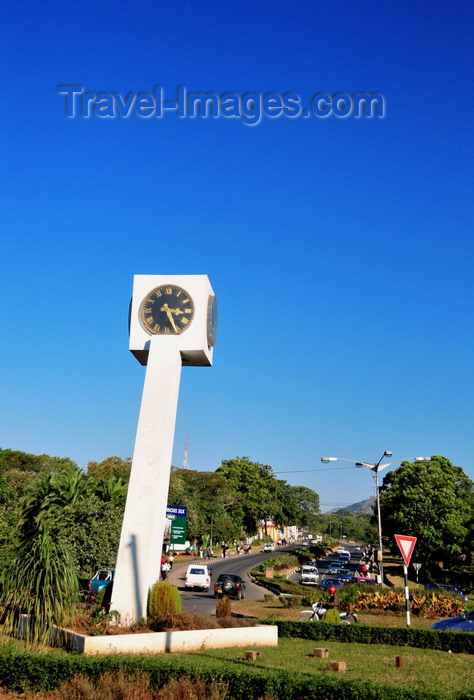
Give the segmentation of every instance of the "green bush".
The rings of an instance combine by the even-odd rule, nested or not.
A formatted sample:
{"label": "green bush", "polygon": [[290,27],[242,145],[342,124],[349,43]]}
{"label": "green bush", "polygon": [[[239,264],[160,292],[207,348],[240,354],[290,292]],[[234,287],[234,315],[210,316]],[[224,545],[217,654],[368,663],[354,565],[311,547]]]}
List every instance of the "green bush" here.
{"label": "green bush", "polygon": [[[446,694],[413,689],[406,689],[376,684],[369,681],[358,681],[326,673],[308,674],[292,671],[262,669],[255,666],[237,666],[233,660],[226,663],[221,659],[216,665],[197,670],[191,655],[187,658],[161,655],[109,655],[102,657],[72,655],[63,652],[49,653],[20,652],[5,647],[0,649],[0,685],[15,692],[54,690],[79,674],[95,681],[103,674],[112,674],[116,678],[121,673],[139,678],[146,674],[150,679],[150,687],[157,689],[167,685],[175,678],[187,677],[193,680],[200,678],[207,687],[214,683],[227,684],[229,688],[228,697],[255,700],[266,696],[288,700],[313,697],[323,700],[391,700],[443,700]],[[350,630],[350,627],[306,623],[309,628],[327,627],[333,630]],[[470,694],[458,694],[457,700],[467,700]]]}
{"label": "green bush", "polygon": [[293,595],[281,595],[279,598],[280,603],[287,608],[292,608],[297,607],[302,605],[302,597]]}
{"label": "green bush", "polygon": [[3,589],[0,603],[5,630],[11,633],[16,633],[21,614],[27,615],[25,637],[31,641],[48,641],[53,625],[61,625],[70,615],[77,603],[79,595],[78,581],[71,552],[68,543],[53,535],[43,521],[38,529],[33,529],[22,535],[20,543],[15,549],[9,566],[3,573]]}
{"label": "green bush", "polygon": [[316,602],[322,602],[328,600],[328,594],[323,591],[310,589],[302,598],[302,605],[312,605]]}
{"label": "green bush", "polygon": [[323,619],[326,623],[335,624],[340,624],[340,615],[338,610],[334,608],[329,608],[325,613]]}
{"label": "green bush", "polygon": [[181,611],[181,599],[178,588],[170,583],[165,581],[159,581],[154,584],[150,590],[148,600],[147,612],[151,623],[155,623],[159,626],[166,625],[172,623],[173,617]]}
{"label": "green bush", "polygon": [[321,621],[316,624],[309,622],[300,622],[285,620],[264,620],[260,619],[258,624],[274,624],[278,626],[280,637],[294,637],[318,641],[322,640],[354,643],[373,644],[380,644],[442,650],[457,653],[474,654],[474,634],[466,632],[445,631],[425,629],[380,627],[360,624],[356,625],[334,625]]}

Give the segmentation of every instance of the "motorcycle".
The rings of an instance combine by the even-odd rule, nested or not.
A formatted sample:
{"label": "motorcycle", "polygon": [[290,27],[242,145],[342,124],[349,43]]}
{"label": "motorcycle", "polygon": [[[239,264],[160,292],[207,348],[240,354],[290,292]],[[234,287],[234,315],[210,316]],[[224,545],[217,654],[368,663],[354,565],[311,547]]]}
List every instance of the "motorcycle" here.
{"label": "motorcycle", "polygon": [[[323,617],[327,610],[321,603],[315,602],[312,606],[312,610],[302,610],[298,621],[320,621]],[[351,618],[356,624],[358,621],[357,614],[350,612],[339,612],[341,623],[349,625],[351,622]]]}

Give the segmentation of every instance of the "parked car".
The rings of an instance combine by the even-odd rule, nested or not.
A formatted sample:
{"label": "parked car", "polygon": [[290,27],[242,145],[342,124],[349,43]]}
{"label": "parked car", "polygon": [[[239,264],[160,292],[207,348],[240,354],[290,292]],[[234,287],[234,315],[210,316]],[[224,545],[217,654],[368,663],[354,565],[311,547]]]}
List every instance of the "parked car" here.
{"label": "parked car", "polygon": [[275,551],[275,546],[273,542],[266,542],[264,545],[263,551],[266,552],[271,552]]}
{"label": "parked car", "polygon": [[455,585],[440,583],[429,583],[425,585],[425,590],[444,590],[453,594],[459,597],[464,601],[468,601],[468,596]]}
{"label": "parked car", "polygon": [[206,565],[190,565],[187,569],[185,580],[185,588],[197,588],[201,590],[209,590],[210,585],[211,571]]}
{"label": "parked car", "polygon": [[431,625],[431,629],[440,630],[452,630],[464,632],[474,632],[474,609],[457,617],[439,621]]}
{"label": "parked car", "polygon": [[239,575],[223,573],[219,575],[219,576],[214,584],[214,598],[222,597],[225,595],[229,597],[234,597],[238,600],[245,598],[245,592],[246,586],[244,581]]}
{"label": "parked car", "polygon": [[310,565],[304,564],[306,565],[302,565],[300,575],[300,584],[311,584],[313,585],[318,583],[319,579],[319,573],[317,567],[311,564]]}

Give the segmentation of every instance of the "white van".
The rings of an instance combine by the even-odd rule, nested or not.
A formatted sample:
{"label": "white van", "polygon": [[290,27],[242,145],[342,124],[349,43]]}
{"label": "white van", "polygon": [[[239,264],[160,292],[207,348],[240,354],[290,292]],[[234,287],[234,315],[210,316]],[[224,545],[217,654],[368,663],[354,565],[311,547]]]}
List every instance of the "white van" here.
{"label": "white van", "polygon": [[307,584],[312,585],[316,585],[319,581],[319,574],[318,570],[316,566],[306,565],[302,565],[300,573],[300,584],[304,585]]}
{"label": "white van", "polygon": [[185,588],[197,588],[203,590],[209,590],[211,573],[207,565],[193,564],[188,567],[185,579]]}

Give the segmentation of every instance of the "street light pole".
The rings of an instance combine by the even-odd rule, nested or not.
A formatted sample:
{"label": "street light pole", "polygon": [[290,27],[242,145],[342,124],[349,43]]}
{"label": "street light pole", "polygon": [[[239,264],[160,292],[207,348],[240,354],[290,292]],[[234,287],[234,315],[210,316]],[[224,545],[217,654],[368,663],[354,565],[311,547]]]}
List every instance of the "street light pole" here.
{"label": "street light pole", "polygon": [[[322,457],[321,462],[326,463],[339,460],[353,462],[357,468],[366,467],[375,473],[376,495],[376,504],[378,531],[379,549],[379,558],[378,562],[381,581],[383,584],[383,556],[382,529],[380,503],[379,481],[378,474],[380,470],[397,463],[409,460],[398,460],[381,464],[382,460],[386,457],[392,457],[392,451],[385,451],[381,458],[374,464],[342,458],[334,457]],[[430,457],[416,457],[412,459],[416,462],[426,462],[430,461]]]}

